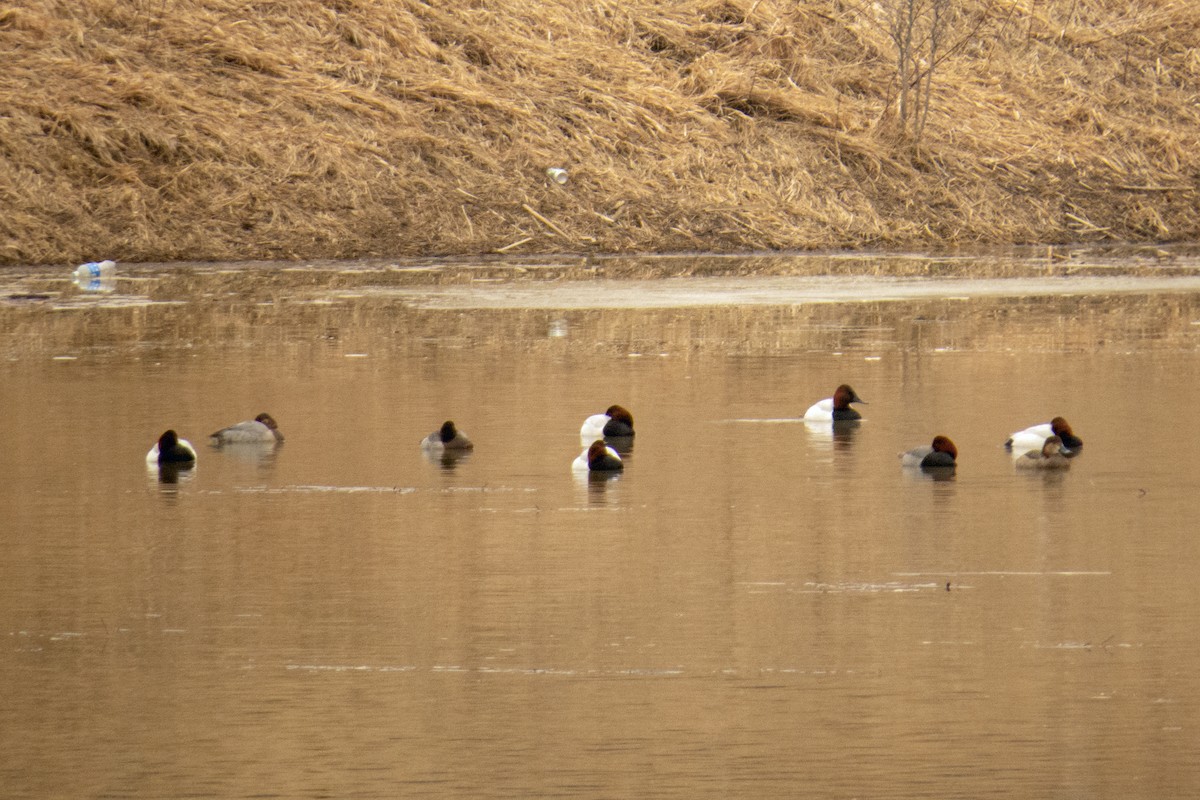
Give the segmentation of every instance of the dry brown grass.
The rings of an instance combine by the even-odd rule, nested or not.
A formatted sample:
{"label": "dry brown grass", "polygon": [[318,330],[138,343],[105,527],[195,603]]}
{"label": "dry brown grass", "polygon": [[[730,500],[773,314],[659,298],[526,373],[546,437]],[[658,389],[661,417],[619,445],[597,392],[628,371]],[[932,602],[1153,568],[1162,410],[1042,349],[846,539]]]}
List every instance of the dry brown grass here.
{"label": "dry brown grass", "polygon": [[[73,262],[101,256],[126,260],[316,258],[489,253],[608,252],[941,246],[986,242],[1200,239],[1200,5],[1191,0],[963,0],[953,23],[954,54],[938,66],[929,121],[919,150],[896,133],[891,43],[865,0],[724,0],[446,3],[289,0],[32,0],[0,11],[0,263]],[[565,187],[544,178],[548,165],[571,170]]]}

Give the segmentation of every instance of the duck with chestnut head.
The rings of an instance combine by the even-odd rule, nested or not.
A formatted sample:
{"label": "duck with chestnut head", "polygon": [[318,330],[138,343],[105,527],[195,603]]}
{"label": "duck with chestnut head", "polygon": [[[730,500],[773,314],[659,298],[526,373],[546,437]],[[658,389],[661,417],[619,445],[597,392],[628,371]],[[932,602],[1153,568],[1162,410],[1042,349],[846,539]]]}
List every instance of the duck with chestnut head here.
{"label": "duck with chestnut head", "polygon": [[917,467],[922,469],[951,468],[956,467],[957,449],[953,441],[944,435],[936,435],[929,446],[917,447],[900,454],[902,465],[908,467]]}
{"label": "duck with chestnut head", "polygon": [[1062,439],[1057,434],[1046,438],[1040,450],[1031,450],[1014,459],[1015,466],[1019,469],[1028,469],[1051,470],[1066,469],[1070,467],[1071,462],[1064,452]]}
{"label": "duck with chestnut head", "polygon": [[1005,443],[1005,447],[1012,452],[1014,458],[1032,450],[1041,450],[1047,438],[1057,435],[1062,443],[1062,455],[1067,458],[1080,454],[1083,444],[1083,440],[1074,433],[1071,426],[1063,416],[1057,416],[1047,423],[1038,424],[1013,433]]}
{"label": "duck with chestnut head", "polygon": [[857,409],[851,408],[851,404],[866,404],[848,384],[841,384],[834,392],[833,396],[819,401],[808,408],[804,415],[804,420],[812,422],[830,421],[835,422],[859,420],[863,417]]}
{"label": "duck with chestnut head", "polygon": [[575,459],[572,465],[572,469],[577,472],[606,473],[618,472],[624,470],[624,465],[619,454],[602,439],[597,439]]}
{"label": "duck with chestnut head", "polygon": [[259,414],[252,420],[240,422],[217,431],[210,435],[210,443],[214,446],[219,447],[230,444],[274,444],[281,443],[284,438],[275,420],[270,414],[264,412]]}
{"label": "duck with chestnut head", "polygon": [[622,406],[613,404],[602,414],[596,414],[588,417],[581,427],[580,433],[581,439],[587,441],[599,438],[612,438],[633,437],[635,433],[632,414]]}

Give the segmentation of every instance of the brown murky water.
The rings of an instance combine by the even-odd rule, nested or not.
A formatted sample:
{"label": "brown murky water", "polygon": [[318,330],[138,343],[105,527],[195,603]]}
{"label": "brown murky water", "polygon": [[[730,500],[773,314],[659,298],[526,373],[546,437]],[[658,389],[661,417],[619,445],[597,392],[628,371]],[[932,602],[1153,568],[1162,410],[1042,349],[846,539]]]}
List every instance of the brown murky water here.
{"label": "brown murky water", "polygon": [[[400,280],[377,270],[127,270],[113,294],[75,293],[42,271],[9,275],[6,293],[46,298],[0,300],[0,671],[0,782],[5,797],[574,797],[703,798],[1182,797],[1200,793],[1200,606],[1197,522],[1200,449],[1190,420],[1200,381],[1200,285],[1187,273],[1090,286],[1081,276],[1023,277],[995,292],[931,287],[896,301],[889,282],[779,275],[631,285],[594,282],[565,293],[561,281]],[[579,481],[570,471],[582,419],[616,401],[632,408],[639,432],[623,475],[607,482]],[[1009,432],[1064,414],[1087,444],[1064,473],[1020,474],[1000,445]],[[807,406],[846,380],[867,400],[864,423],[843,435],[797,422]],[[274,451],[209,449],[205,434],[265,410],[276,416],[288,441]],[[901,470],[895,454],[937,433],[957,441],[961,465],[950,481]],[[169,426],[199,446],[199,466],[168,484],[142,462],[147,448]],[[417,441],[450,417],[477,442],[474,454],[450,465],[424,458]]]}

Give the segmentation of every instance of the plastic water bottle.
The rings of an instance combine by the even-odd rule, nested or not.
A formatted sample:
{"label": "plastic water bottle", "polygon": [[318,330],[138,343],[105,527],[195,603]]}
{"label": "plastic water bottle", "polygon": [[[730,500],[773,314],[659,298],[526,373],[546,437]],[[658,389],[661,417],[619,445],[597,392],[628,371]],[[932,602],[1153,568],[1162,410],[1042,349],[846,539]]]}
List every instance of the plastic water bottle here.
{"label": "plastic water bottle", "polygon": [[79,265],[74,272],[76,282],[86,282],[95,279],[110,278],[115,276],[116,263],[110,259],[98,262],[89,262]]}
{"label": "plastic water bottle", "polygon": [[110,259],[98,262],[90,262],[82,264],[73,271],[73,278],[76,285],[86,291],[111,291],[115,290],[116,263]]}
{"label": "plastic water bottle", "polygon": [[565,169],[556,167],[550,167],[545,170],[547,177],[554,182],[561,185],[566,183],[568,179],[568,174]]}

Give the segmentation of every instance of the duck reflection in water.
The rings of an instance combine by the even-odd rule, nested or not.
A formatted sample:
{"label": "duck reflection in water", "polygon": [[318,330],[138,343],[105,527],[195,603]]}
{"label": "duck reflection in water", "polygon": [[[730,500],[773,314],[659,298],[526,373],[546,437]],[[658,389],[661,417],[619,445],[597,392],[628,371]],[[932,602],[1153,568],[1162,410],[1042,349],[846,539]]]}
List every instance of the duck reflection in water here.
{"label": "duck reflection in water", "polygon": [[836,422],[804,419],[804,427],[811,441],[836,450],[848,448],[856,436],[861,426],[861,420],[840,420]]}
{"label": "duck reflection in water", "polygon": [[830,427],[829,425],[831,437],[835,447],[844,447],[853,441],[861,426],[861,420],[840,420],[834,421]]}
{"label": "duck reflection in water", "polygon": [[438,466],[445,471],[452,471],[461,463],[468,461],[472,454],[473,450],[442,450],[440,452],[428,449],[423,451],[423,454],[430,463]]}
{"label": "duck reflection in water", "polygon": [[610,473],[590,472],[585,476],[589,504],[596,505],[605,505],[615,502],[619,494],[619,483],[624,473],[618,472]]}
{"label": "duck reflection in water", "polygon": [[189,481],[194,477],[195,461],[179,463],[165,463],[151,466],[149,471],[157,478],[158,483],[166,485],[174,485]]}

